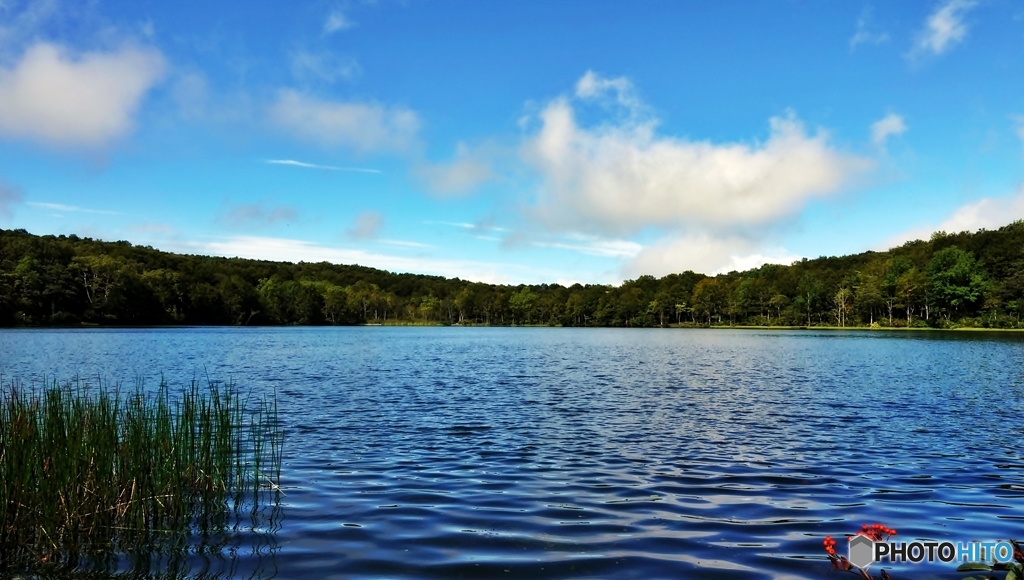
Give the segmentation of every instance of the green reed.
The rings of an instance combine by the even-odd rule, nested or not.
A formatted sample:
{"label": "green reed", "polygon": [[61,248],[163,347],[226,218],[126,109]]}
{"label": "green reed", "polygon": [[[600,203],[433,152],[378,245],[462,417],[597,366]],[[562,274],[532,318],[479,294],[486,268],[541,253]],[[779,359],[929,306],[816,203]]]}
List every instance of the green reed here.
{"label": "green reed", "polygon": [[207,535],[227,530],[246,506],[256,512],[265,500],[278,501],[282,442],[275,398],[244,397],[235,386],[212,383],[202,388],[196,381],[174,394],[165,382],[151,392],[138,386],[129,394],[100,385],[94,389],[80,383],[53,383],[42,388],[26,388],[18,382],[0,383],[0,569],[35,568],[39,563],[64,564],[125,553],[181,548],[193,535]]}

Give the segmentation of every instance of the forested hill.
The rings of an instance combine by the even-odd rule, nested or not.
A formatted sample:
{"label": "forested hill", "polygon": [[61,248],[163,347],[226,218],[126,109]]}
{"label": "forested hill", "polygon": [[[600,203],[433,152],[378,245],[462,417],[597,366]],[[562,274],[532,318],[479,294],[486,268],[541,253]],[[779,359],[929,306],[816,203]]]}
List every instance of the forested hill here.
{"label": "forested hill", "polygon": [[643,326],[740,324],[755,325],[848,326],[1019,327],[1024,301],[1024,220],[996,230],[954,234],[935,233],[929,241],[914,241],[886,252],[869,252],[843,257],[826,257],[710,277],[689,271],[657,279],[646,275],[618,286],[596,285],[494,285],[433,276],[397,274],[361,266],[320,263],[289,263],[173,254],[124,242],[105,242],[74,236],[35,236],[23,230],[0,230],[0,326],[105,324],[128,325],[183,324],[358,324],[362,323],[523,324],[578,326]]}

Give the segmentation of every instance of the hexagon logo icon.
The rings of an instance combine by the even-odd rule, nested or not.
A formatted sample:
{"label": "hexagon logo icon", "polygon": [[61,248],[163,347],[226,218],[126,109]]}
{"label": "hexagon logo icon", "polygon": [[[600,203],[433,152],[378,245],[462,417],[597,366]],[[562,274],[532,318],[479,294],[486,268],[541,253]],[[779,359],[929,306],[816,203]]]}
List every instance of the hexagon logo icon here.
{"label": "hexagon logo icon", "polygon": [[849,543],[849,549],[848,558],[851,563],[861,568],[865,568],[874,562],[874,541],[863,535],[856,535]]}

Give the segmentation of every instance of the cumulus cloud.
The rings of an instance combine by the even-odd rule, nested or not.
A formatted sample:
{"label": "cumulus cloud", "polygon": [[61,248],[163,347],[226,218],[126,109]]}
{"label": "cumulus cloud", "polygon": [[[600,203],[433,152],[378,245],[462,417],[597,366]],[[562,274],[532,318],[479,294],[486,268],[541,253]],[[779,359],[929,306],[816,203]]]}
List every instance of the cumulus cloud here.
{"label": "cumulus cloud", "polygon": [[377,237],[383,225],[384,220],[382,215],[376,212],[370,211],[359,214],[355,219],[352,225],[347,231],[348,237],[354,240],[363,240],[372,239]]}
{"label": "cumulus cloud", "polygon": [[871,136],[873,144],[880,149],[884,149],[887,141],[889,137],[902,135],[908,129],[902,116],[894,113],[890,113],[881,119],[871,125]]}
{"label": "cumulus cloud", "polygon": [[340,10],[335,10],[330,13],[325,21],[323,29],[325,34],[332,34],[339,31],[350,28],[355,24]]}
{"label": "cumulus cloud", "polygon": [[414,144],[420,124],[419,118],[414,111],[401,107],[390,107],[374,103],[326,101],[291,90],[282,90],[270,108],[270,117],[278,126],[299,138],[328,146],[346,146],[362,152],[405,151]]}
{"label": "cumulus cloud", "polygon": [[756,240],[737,235],[714,235],[699,233],[670,237],[644,248],[635,258],[624,265],[623,274],[627,279],[643,275],[662,276],[689,270],[710,275],[752,269],[768,263],[788,264],[800,258],[781,248],[765,248]]}
{"label": "cumulus cloud", "polygon": [[332,83],[342,80],[349,80],[359,75],[362,70],[355,58],[337,55],[327,52],[312,52],[301,50],[291,53],[291,70],[294,77],[300,81],[308,81],[312,80]]}
{"label": "cumulus cloud", "polygon": [[1011,196],[984,198],[961,206],[939,223],[912,228],[888,239],[880,243],[875,249],[884,250],[902,245],[907,241],[929,239],[932,233],[939,231],[954,233],[965,231],[975,231],[979,229],[997,229],[1016,220],[1024,219],[1024,185]]}
{"label": "cumulus cloud", "polygon": [[13,215],[13,208],[22,201],[22,195],[21,190],[12,184],[0,179],[0,218],[5,219],[10,219]]}
{"label": "cumulus cloud", "polygon": [[871,23],[872,11],[870,7],[866,7],[858,18],[856,24],[856,29],[854,35],[850,38],[849,43],[851,50],[855,49],[859,44],[880,44],[889,40],[889,34],[882,32],[875,32],[871,30]]}
{"label": "cumulus cloud", "polygon": [[936,55],[942,54],[958,43],[964,40],[969,30],[964,20],[968,12],[976,6],[977,2],[973,0],[948,0],[939,6],[926,20],[924,29],[919,33],[915,47],[915,51],[919,53],[930,53]]}
{"label": "cumulus cloud", "polygon": [[226,206],[219,217],[219,221],[233,228],[267,227],[283,223],[295,222],[298,218],[298,211],[292,206],[268,206],[263,202]]}
{"label": "cumulus cloud", "polygon": [[[678,228],[687,226],[765,224],[796,212],[810,199],[830,195],[846,187],[857,174],[872,167],[869,161],[834,149],[823,131],[809,133],[793,114],[769,119],[770,135],[764,143],[712,143],[657,135],[658,120],[645,114],[632,114],[615,122],[589,128],[577,124],[574,101],[563,97],[550,102],[539,114],[540,128],[522,147],[522,156],[543,179],[531,212],[539,221],[555,229],[614,235],[635,233],[647,227]],[[603,80],[588,73],[577,87],[577,93],[587,96],[614,89],[618,100],[635,112],[629,85],[623,79]]]}
{"label": "cumulus cloud", "polygon": [[90,52],[74,55],[62,47],[48,43],[38,43],[31,46],[11,68],[0,68],[0,137],[24,139],[56,147],[93,147],[105,145],[129,133],[133,127],[133,117],[143,97],[164,75],[165,63],[160,53],[152,49],[129,46],[110,52]]}
{"label": "cumulus cloud", "polygon": [[424,163],[417,166],[413,169],[414,175],[418,178],[433,192],[445,195],[456,195],[469,192],[495,177],[494,170],[485,153],[479,150],[470,150],[464,143],[459,143],[453,160],[446,163],[432,164]]}

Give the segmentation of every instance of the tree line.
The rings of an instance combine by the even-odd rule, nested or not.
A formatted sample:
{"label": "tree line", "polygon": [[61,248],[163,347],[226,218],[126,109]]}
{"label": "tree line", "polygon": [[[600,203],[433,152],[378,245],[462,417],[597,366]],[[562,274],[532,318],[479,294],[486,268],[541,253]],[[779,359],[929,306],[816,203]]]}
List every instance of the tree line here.
{"label": "tree line", "polygon": [[961,327],[1019,328],[1024,307],[1024,220],[996,230],[954,233],[937,232],[928,240],[913,241],[888,251],[812,259],[713,276],[688,271],[657,278],[645,275],[618,285],[495,285],[434,276],[394,273],[356,265],[284,262],[174,254],[123,241],[107,242],[75,236],[37,236],[22,230],[0,230],[0,326],[140,325],[334,325],[412,323],[425,324],[596,326],[701,326],[728,325],[801,326]]}

